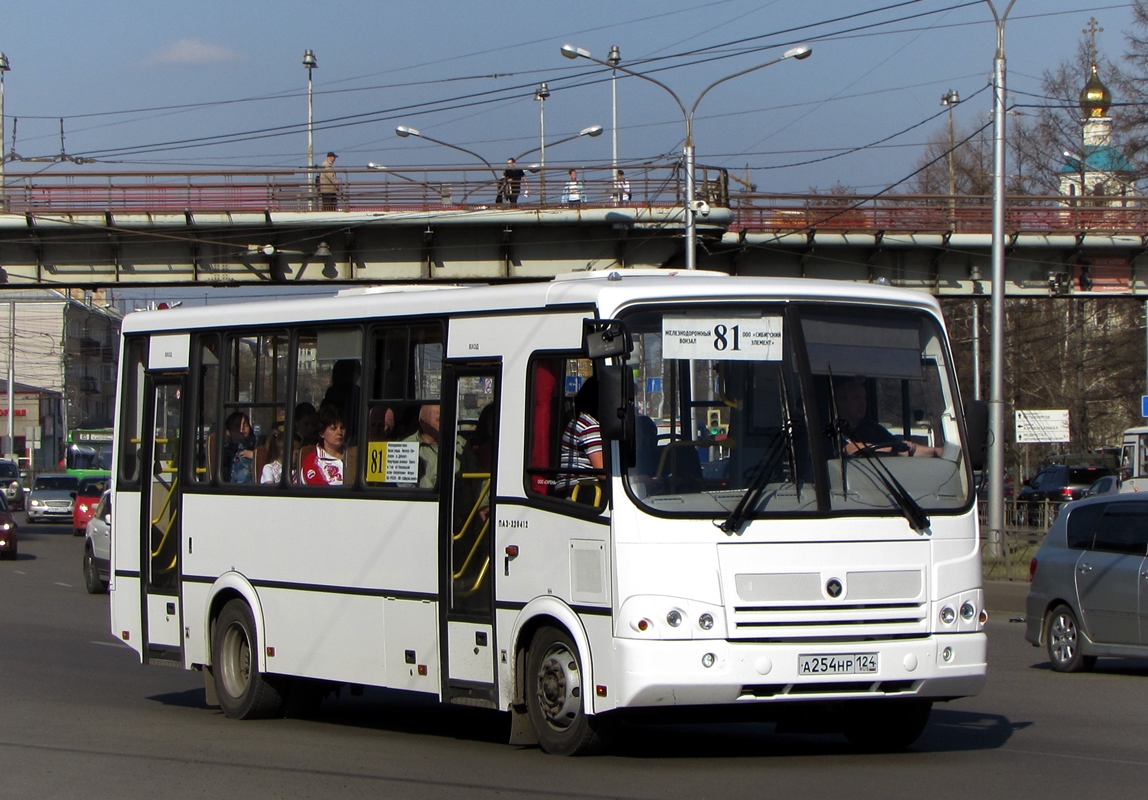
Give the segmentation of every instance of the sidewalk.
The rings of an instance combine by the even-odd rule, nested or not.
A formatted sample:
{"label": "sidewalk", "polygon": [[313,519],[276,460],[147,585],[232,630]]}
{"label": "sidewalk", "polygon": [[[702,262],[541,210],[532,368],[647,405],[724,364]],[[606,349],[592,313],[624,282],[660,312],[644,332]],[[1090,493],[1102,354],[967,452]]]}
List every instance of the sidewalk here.
{"label": "sidewalk", "polygon": [[1005,616],[1011,617],[1025,614],[1025,600],[1030,584],[1026,581],[984,580],[984,584],[986,608],[990,613],[999,617]]}

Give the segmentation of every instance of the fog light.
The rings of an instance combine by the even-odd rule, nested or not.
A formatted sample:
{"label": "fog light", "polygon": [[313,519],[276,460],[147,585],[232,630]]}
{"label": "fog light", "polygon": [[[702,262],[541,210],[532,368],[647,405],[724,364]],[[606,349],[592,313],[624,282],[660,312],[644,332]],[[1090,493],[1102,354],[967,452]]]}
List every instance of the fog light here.
{"label": "fog light", "polygon": [[952,647],[946,647],[942,652],[942,657],[945,662],[949,662],[953,659],[954,653]]}
{"label": "fog light", "polygon": [[668,625],[675,628],[681,625],[682,619],[682,614],[677,610],[671,610],[667,615],[666,620]]}
{"label": "fog light", "polygon": [[700,614],[698,621],[699,627],[703,630],[711,630],[714,625],[714,620],[711,614],[707,613]]}
{"label": "fog light", "polygon": [[960,614],[963,620],[969,621],[973,619],[976,612],[974,607],[971,602],[966,601],[960,608]]}
{"label": "fog light", "polygon": [[947,625],[951,624],[955,621],[956,614],[953,608],[946,606],[941,609],[940,618],[941,622]]}
{"label": "fog light", "polygon": [[705,653],[702,658],[702,663],[703,667],[707,668],[711,668],[715,664],[716,660],[716,656],[712,653]]}

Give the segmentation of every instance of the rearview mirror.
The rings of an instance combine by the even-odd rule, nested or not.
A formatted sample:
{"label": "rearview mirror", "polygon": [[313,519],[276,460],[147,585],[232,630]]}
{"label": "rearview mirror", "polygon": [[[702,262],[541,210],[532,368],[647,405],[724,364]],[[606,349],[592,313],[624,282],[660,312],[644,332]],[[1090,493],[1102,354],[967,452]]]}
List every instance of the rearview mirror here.
{"label": "rearview mirror", "polygon": [[988,404],[981,400],[973,400],[966,403],[965,416],[966,430],[968,437],[967,445],[970,464],[973,470],[983,470],[986,463],[989,421]]}

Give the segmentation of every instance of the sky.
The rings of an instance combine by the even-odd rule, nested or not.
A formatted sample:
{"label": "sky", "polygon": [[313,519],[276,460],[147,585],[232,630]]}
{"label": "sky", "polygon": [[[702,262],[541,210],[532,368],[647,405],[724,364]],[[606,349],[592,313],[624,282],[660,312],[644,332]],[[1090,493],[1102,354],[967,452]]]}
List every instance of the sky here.
{"label": "sky", "polygon": [[[559,47],[570,42],[602,60],[618,45],[623,65],[666,84],[688,110],[713,82],[768,61],[797,44],[813,47],[810,59],[786,60],[720,84],[700,99],[693,121],[698,163],[728,168],[766,192],[802,192],[842,185],[864,193],[895,186],[911,175],[929,136],[948,128],[942,94],[955,89],[963,101],[953,109],[955,126],[972,130],[988,119],[996,30],[987,0],[608,0],[554,3],[543,0],[428,0],[405,4],[363,0],[196,0],[176,4],[142,0],[6,0],[0,8],[0,48],[12,65],[5,77],[5,151],[26,158],[50,158],[62,153],[94,160],[88,170],[223,169],[306,166],[307,72],[302,63],[305,49],[313,50],[319,66],[312,72],[316,161],[335,150],[341,169],[376,162],[392,167],[467,163],[464,153],[423,140],[395,136],[401,124],[497,163],[538,146],[541,119],[534,88],[546,81],[545,132],[550,143],[598,123],[608,132],[550,147],[546,163],[607,168],[611,159],[611,72],[589,61],[564,59]],[[1132,17],[1129,4],[1096,0],[1016,0],[1005,26],[1009,103],[1039,103],[1041,74],[1074,57],[1091,17],[1098,20],[1097,49],[1108,59],[1119,60]],[[663,87],[617,73],[619,162],[670,160],[681,152],[686,127],[683,112]],[[8,172],[77,169],[74,164],[9,161]],[[1002,14],[1009,0],[992,0]]]}

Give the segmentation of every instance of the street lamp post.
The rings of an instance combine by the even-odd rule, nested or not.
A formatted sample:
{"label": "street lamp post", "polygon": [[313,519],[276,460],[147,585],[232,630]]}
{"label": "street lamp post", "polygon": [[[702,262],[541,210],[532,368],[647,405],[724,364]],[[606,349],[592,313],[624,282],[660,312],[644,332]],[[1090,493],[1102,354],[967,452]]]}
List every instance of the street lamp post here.
{"label": "street lamp post", "polygon": [[395,134],[401,138],[416,137],[452,149],[465,153],[479,160],[490,170],[496,184],[500,178],[493,166],[484,158],[480,155],[468,149],[445,142],[431,137],[416,129],[405,126],[397,126]]}
{"label": "street lamp post", "polygon": [[542,82],[535,92],[534,99],[540,103],[540,145],[538,149],[540,152],[540,164],[541,168],[539,181],[540,187],[540,204],[545,205],[546,200],[545,183],[545,135],[544,114],[545,100],[551,95],[546,82]]}
{"label": "street lamp post", "polygon": [[309,169],[314,166],[313,145],[313,91],[312,72],[318,66],[314,53],[310,48],[305,51],[302,63],[307,70],[308,88],[308,129],[307,165]]}
{"label": "street lamp post", "polygon": [[618,128],[617,105],[617,67],[621,60],[619,46],[613,45],[610,50],[606,62],[611,65],[612,113],[612,179],[617,182],[618,174]]}
{"label": "street lamp post", "polygon": [[8,59],[4,53],[0,52],[0,211],[6,210],[5,170],[6,154],[4,147],[6,136],[4,109],[4,74],[11,69]]}
{"label": "street lamp post", "polygon": [[696,270],[696,221],[694,205],[695,196],[693,118],[699,104],[708,92],[722,83],[769,66],[790,58],[803,59],[812,54],[811,48],[800,46],[788,50],[780,57],[724,77],[712,83],[701,92],[689,110],[674,91],[660,81],[622,66],[595,58],[586,50],[567,44],[561,47],[562,56],[572,59],[584,58],[599,65],[615,69],[657,85],[671,95],[682,112],[686,128],[686,133],[683,154],[685,178],[685,196],[683,204],[685,223],[685,269]]}
{"label": "street lamp post", "polygon": [[307,70],[307,102],[308,110],[307,139],[307,157],[306,162],[308,194],[314,194],[312,169],[315,165],[313,151],[313,89],[312,72],[318,65],[312,49],[306,49],[302,63]]}
{"label": "street lamp post", "polygon": [[941,104],[948,108],[948,122],[949,138],[948,161],[949,181],[948,185],[950,201],[950,226],[955,228],[955,179],[954,156],[955,142],[953,116],[953,108],[959,101],[958,91],[949,89],[941,98]]}
{"label": "street lamp post", "polygon": [[991,352],[989,406],[988,480],[989,496],[987,515],[988,538],[992,555],[1000,555],[1003,551],[1004,495],[1003,491],[1005,430],[1004,386],[1003,381],[1004,358],[1005,200],[1005,139],[1006,109],[1004,28],[1008,15],[1016,0],[1010,0],[1002,16],[998,14],[992,0],[986,0],[994,17],[996,33],[993,80],[994,110],[992,241],[992,268],[990,348]]}

